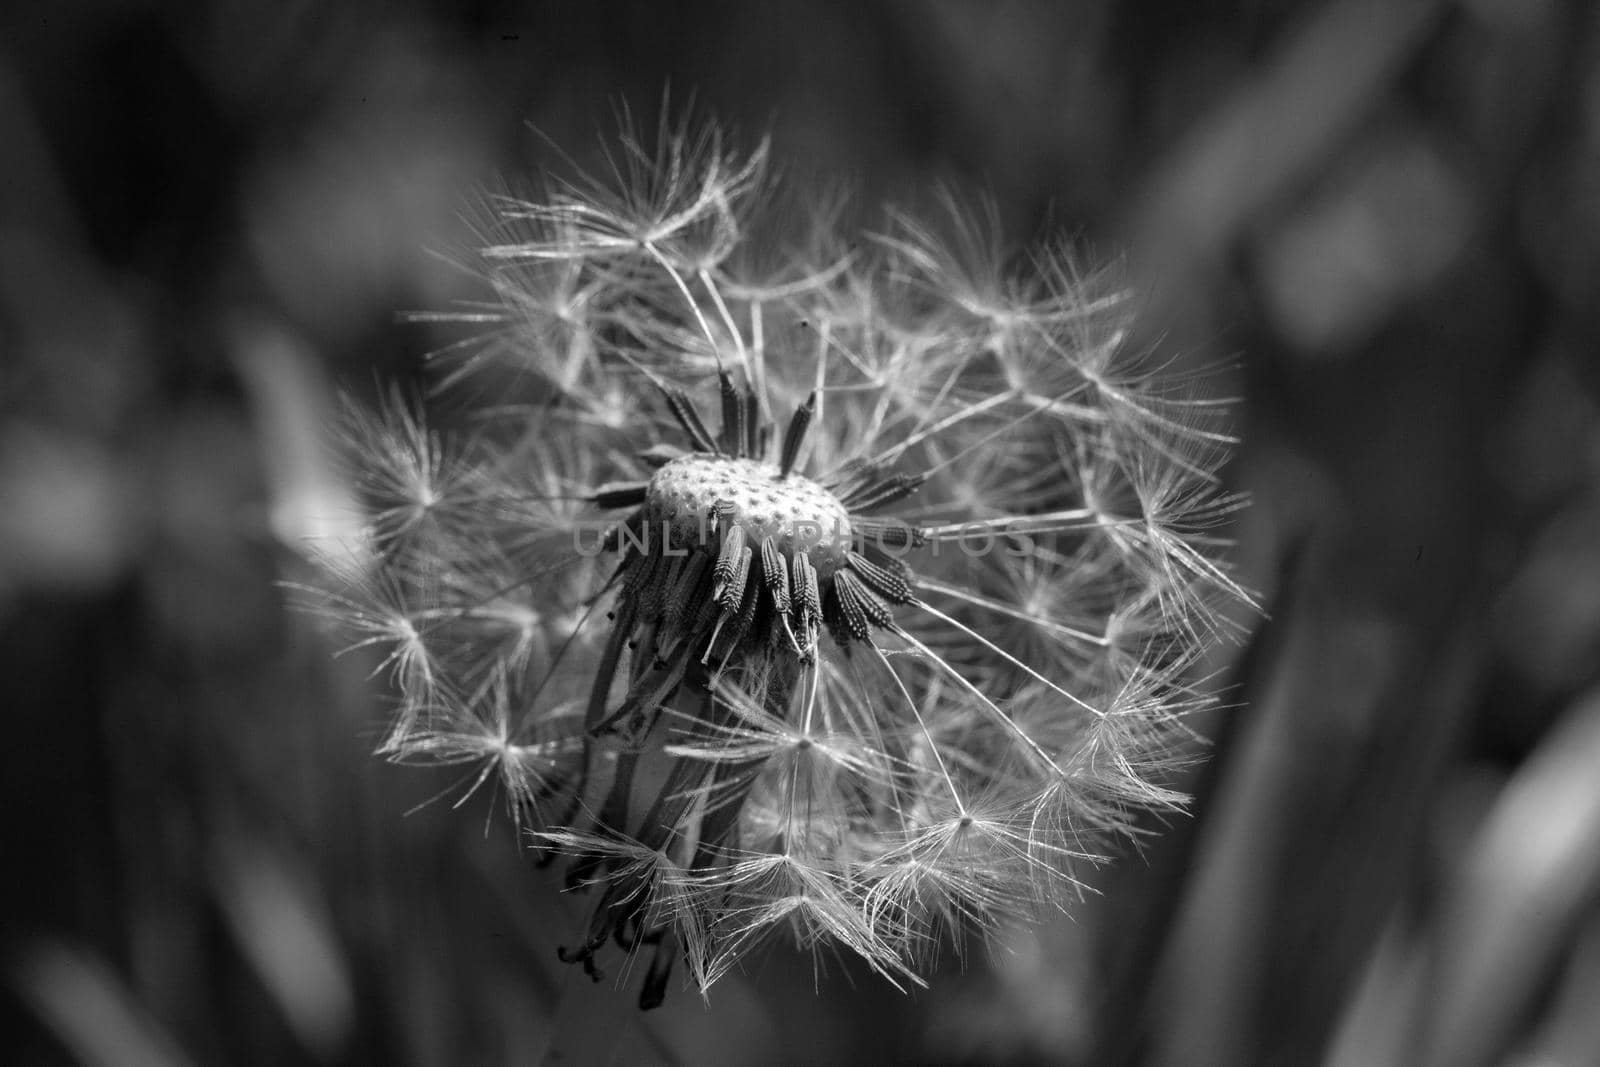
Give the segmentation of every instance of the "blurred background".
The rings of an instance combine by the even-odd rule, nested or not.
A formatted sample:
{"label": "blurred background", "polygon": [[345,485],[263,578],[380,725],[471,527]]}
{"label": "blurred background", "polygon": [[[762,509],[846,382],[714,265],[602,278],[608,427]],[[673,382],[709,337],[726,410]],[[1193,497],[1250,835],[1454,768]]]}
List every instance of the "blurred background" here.
{"label": "blurred background", "polygon": [[359,657],[341,658],[278,584],[308,577],[300,546],[350,499],[320,444],[336,392],[415,378],[443,336],[396,316],[473,295],[472,280],[451,265],[479,190],[597,152],[623,103],[648,120],[668,90],[755,141],[767,130],[790,181],[847,181],[860,203],[927,203],[936,182],[993,195],[1003,232],[1018,243],[1062,233],[1127,270],[1142,295],[1141,330],[1176,358],[1229,365],[1245,444],[1226,476],[1256,500],[1238,523],[1237,567],[1271,609],[1255,636],[1217,657],[1228,708],[1195,723],[1213,754],[1188,785],[1197,803],[1095,877],[1098,892],[1067,918],[936,973],[929,990],[904,997],[842,958],[823,971],[779,946],[701,1000],[678,992],[624,1036],[619,1063],[1594,1064],[1600,1059],[1600,599],[1600,22],[1580,0],[1348,0],[1218,4],[868,2],[359,4],[14,0],[0,24],[0,688],[9,742],[0,747],[0,822],[9,893],[0,930],[0,1021],[11,1062],[431,1064],[534,1062],[573,970],[555,962],[578,921],[485,790],[453,808],[455,778],[370,758],[384,710]]}

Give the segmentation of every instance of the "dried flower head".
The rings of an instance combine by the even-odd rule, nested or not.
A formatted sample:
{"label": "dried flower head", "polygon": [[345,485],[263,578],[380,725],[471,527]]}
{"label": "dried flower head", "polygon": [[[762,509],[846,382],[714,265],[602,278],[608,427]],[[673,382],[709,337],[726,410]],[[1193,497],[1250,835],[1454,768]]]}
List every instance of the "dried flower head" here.
{"label": "dried flower head", "polygon": [[443,388],[477,398],[473,432],[444,441],[405,403],[350,419],[360,479],[371,505],[370,557],[326,602],[366,643],[384,646],[400,710],[381,750],[398,760],[473,764],[499,783],[538,847],[594,898],[589,931],[564,955],[592,970],[606,943],[654,948],[642,998],[657,1002],[679,957],[703,990],[770,930],[853,950],[893,981],[915,981],[918,956],[947,938],[1058,902],[1077,891],[1074,872],[1137,807],[1178,802],[1163,784],[1180,715],[1204,702],[1187,677],[1217,629],[1217,599],[1245,596],[1213,558],[1213,529],[1237,503],[1214,484],[1228,441],[1196,390],[1126,342],[1127,296],[1080,272],[1061,247],[1009,260],[986,225],[950,208],[950,238],[902,214],[862,243],[828,230],[769,234],[765,148],[741,156],[714,131],[662,126],[654,149],[625,134],[606,174],[554,184],[537,198],[500,198],[477,267],[493,293],[482,305],[436,317],[474,324],[472,341],[441,355]]}

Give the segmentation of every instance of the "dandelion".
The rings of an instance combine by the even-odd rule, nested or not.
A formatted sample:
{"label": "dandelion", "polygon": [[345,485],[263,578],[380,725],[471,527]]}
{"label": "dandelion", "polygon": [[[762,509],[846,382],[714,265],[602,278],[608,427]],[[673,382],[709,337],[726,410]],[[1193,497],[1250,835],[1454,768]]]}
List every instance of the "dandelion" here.
{"label": "dandelion", "polygon": [[1061,246],[1007,257],[991,226],[947,204],[953,238],[902,213],[862,240],[835,233],[821,217],[805,232],[777,233],[765,147],[740,155],[716,132],[663,123],[653,148],[625,133],[603,174],[553,183],[534,196],[497,198],[476,268],[491,294],[481,304],[431,318],[471,324],[471,341],[439,355],[442,389],[473,415],[467,434],[439,435],[414,405],[351,418],[356,468],[370,507],[370,565],[337,584],[324,603],[366,644],[379,645],[400,708],[382,750],[396,760],[470,764],[473,784],[497,782],[537,849],[592,899],[588,927],[562,954],[599,978],[610,943],[648,960],[642,1003],[659,1003],[678,960],[702,991],[774,931],[805,947],[846,949],[903,986],[939,946],[1075,897],[1081,872],[1139,807],[1180,803],[1164,782],[1185,751],[1180,718],[1207,700],[1190,682],[1194,662],[1218,636],[1220,601],[1246,597],[1216,558],[1215,526],[1239,505],[1215,480],[1229,447],[1219,411],[1188,381],[1128,343],[1129,295],[1080,270]]}

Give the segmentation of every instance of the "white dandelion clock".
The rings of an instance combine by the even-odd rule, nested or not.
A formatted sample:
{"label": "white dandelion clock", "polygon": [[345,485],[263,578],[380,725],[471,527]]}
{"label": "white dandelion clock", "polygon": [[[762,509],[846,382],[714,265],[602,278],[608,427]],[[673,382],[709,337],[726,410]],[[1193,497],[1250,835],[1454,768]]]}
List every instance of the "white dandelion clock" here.
{"label": "white dandelion clock", "polygon": [[563,953],[596,974],[611,942],[649,957],[642,1002],[658,1003],[677,959],[703,989],[771,932],[856,952],[893,982],[916,982],[919,960],[942,940],[1063,902],[1133,808],[1179,802],[1163,782],[1179,745],[1178,718],[1206,701],[1188,682],[1192,665],[1216,637],[1218,600],[1244,596],[1216,557],[1216,526],[1239,502],[1218,489],[1214,473],[1229,451],[1216,408],[1125,340],[1126,297],[1081,274],[1060,249],[1043,249],[1010,272],[984,227],[966,222],[949,245],[907,218],[846,254],[836,234],[761,234],[765,154],[735,155],[714,135],[663,127],[657,152],[625,136],[607,177],[558,184],[544,198],[503,200],[480,266],[491,297],[453,316],[472,325],[473,342],[443,355],[448,388],[493,383],[469,438],[441,438],[404,405],[353,420],[375,564],[326,598],[363,643],[381,645],[401,707],[383,750],[398,760],[467,763],[501,785],[540,850],[593,898],[589,927]]}

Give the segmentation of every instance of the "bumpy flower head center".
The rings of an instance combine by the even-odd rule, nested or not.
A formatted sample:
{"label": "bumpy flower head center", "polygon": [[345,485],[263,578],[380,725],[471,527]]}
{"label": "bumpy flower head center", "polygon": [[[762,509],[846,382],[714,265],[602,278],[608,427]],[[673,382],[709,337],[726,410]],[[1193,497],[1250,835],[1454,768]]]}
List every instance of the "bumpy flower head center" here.
{"label": "bumpy flower head center", "polygon": [[729,523],[742,527],[749,544],[773,539],[786,556],[807,551],[823,572],[841,563],[851,543],[852,531],[848,511],[832,493],[805,477],[793,474],[782,476],[777,466],[757,460],[694,453],[674,460],[662,467],[649,482],[646,503],[656,517],[671,524],[674,542],[706,545],[719,512]]}

